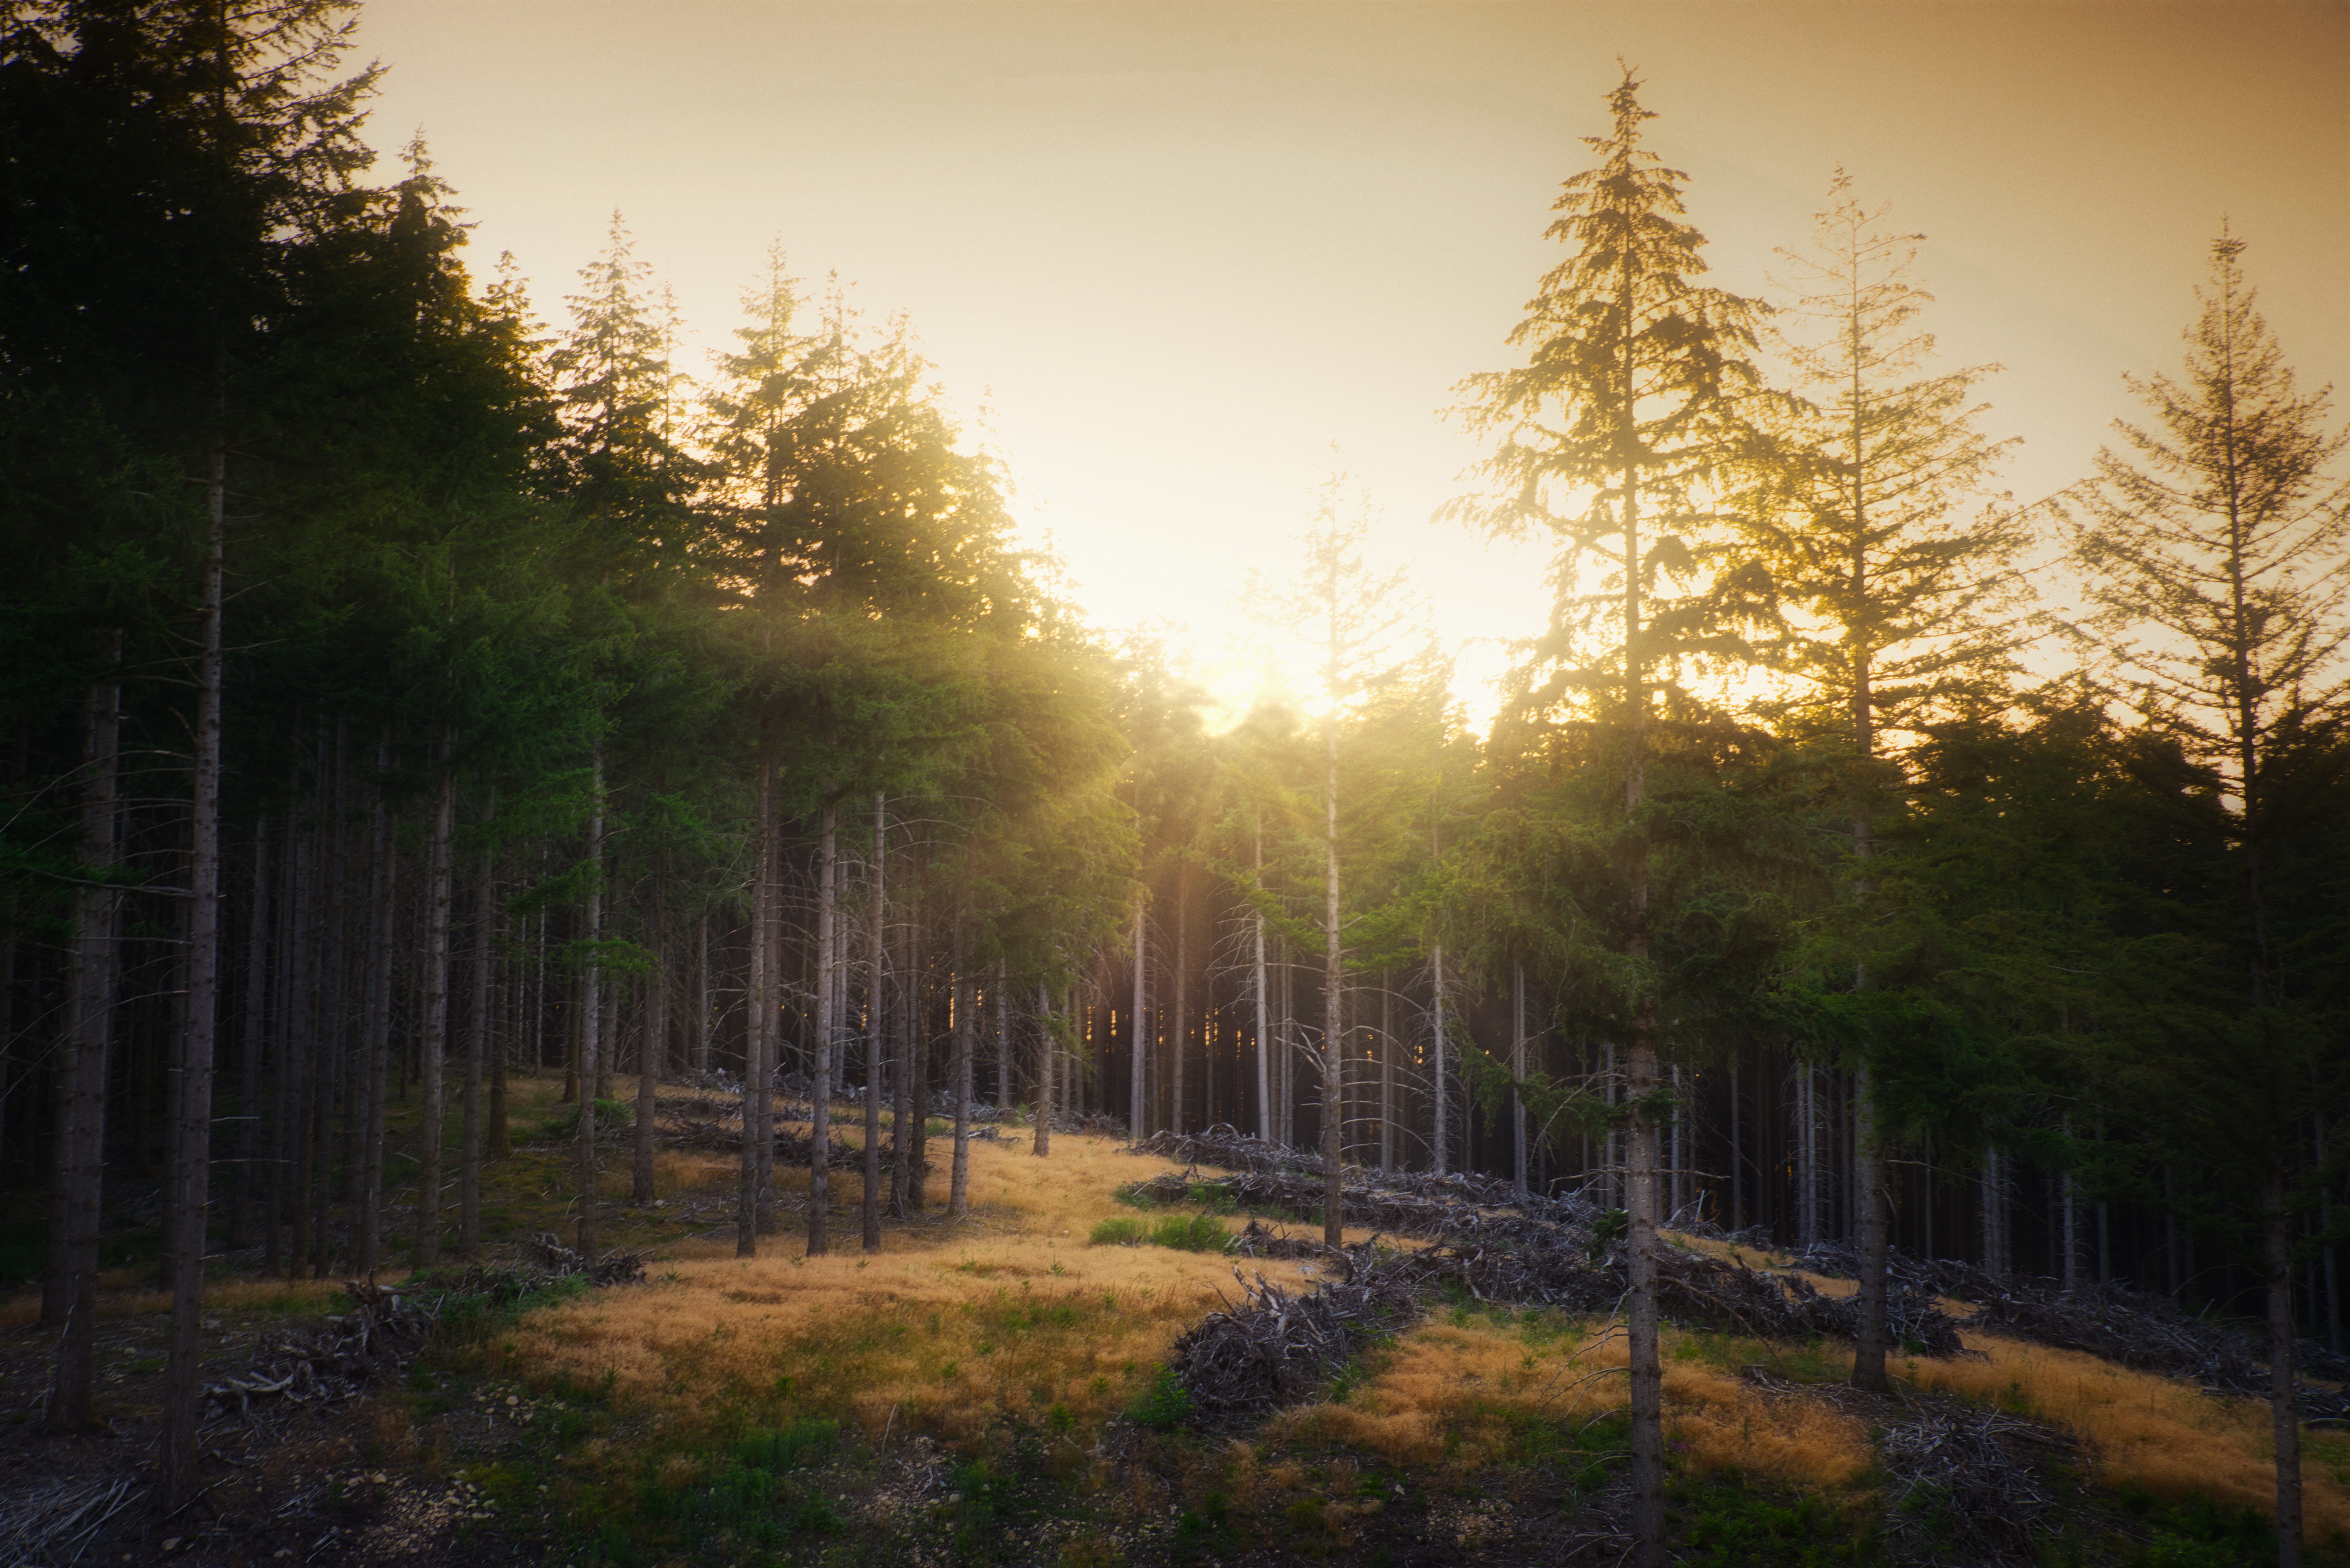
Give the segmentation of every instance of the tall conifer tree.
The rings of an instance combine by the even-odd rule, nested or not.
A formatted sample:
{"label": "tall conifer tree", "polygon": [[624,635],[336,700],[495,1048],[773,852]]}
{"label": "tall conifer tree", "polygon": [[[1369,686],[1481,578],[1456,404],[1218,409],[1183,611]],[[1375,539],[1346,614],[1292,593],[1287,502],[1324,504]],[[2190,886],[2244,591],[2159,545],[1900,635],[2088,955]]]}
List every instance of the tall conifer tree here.
{"label": "tall conifer tree", "polygon": [[[1639,83],[1628,68],[1607,97],[1612,130],[1586,140],[1599,162],[1565,181],[1547,235],[1573,249],[1546,276],[1509,342],[1527,354],[1523,365],[1463,382],[1469,425],[1495,441],[1484,469],[1495,493],[1447,510],[1497,535],[1546,534],[1559,542],[1557,617],[1534,652],[1546,670],[1533,688],[1536,702],[1582,692],[1622,741],[1624,827],[1617,841],[1627,896],[1619,930],[1631,989],[1624,1025],[1627,1069],[1634,1534],[1638,1568],[1660,1568],[1665,1557],[1664,1464],[1656,1272],[1659,1132],[1665,1117],[1648,919],[1648,847],[1643,808],[1649,736],[1677,669],[1688,659],[1736,649],[1720,629],[1751,584],[1733,574],[1710,574],[1703,565],[1717,517],[1713,494],[1742,445],[1741,400],[1752,389],[1752,303],[1702,284],[1704,235],[1685,219],[1680,190],[1688,177],[1643,147]],[[1585,556],[1600,563],[1599,581],[1586,586],[1580,576]]]}

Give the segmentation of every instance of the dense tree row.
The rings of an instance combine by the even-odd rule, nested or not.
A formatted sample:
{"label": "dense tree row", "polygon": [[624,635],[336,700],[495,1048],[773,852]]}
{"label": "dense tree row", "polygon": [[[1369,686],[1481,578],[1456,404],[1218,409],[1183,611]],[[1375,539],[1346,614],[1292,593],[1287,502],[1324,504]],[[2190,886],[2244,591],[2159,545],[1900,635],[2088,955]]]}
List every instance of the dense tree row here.
{"label": "dense tree row", "polygon": [[[1464,385],[1461,417],[1490,444],[1489,486],[1453,509],[1474,528],[1555,542],[1556,617],[1526,643],[1490,735],[1465,731],[1403,580],[1371,566],[1357,498],[1334,480],[1307,526],[1295,580],[1259,606],[1315,674],[1221,734],[1166,649],[1104,646],[1014,543],[1002,472],[954,427],[901,320],[874,325],[771,256],[710,376],[675,363],[676,324],[619,221],[556,329],[540,325],[511,271],[469,275],[460,213],[419,145],[396,185],[368,186],[357,119],[371,78],[335,76],[348,6],[57,1],[12,12],[0,76],[10,155],[0,299],[0,423],[7,483],[7,819],[0,846],[0,1180],[47,1199],[45,1320],[60,1334],[51,1423],[90,1421],[100,1218],[155,1204],[175,1306],[167,1493],[192,1490],[198,1310],[207,1254],[278,1272],[421,1267],[484,1247],[483,1166],[507,1152],[506,1074],[560,1069],[582,1108],[668,1075],[725,1075],[747,1100],[738,1248],[777,1230],[774,1096],[812,1119],[806,1247],[831,1241],[830,1116],[862,1121],[861,1243],[877,1247],[885,1213],[963,1206],[971,1106],[1034,1106],[1035,1146],[1089,1112],[1144,1132],[1225,1122],[1326,1155],[1334,1238],[1340,1165],[1503,1171],[1528,1188],[1596,1184],[1625,1215],[1633,1272],[1635,1481],[1646,1541],[1662,1539],[1654,1248],[1673,1216],[1859,1246],[1867,1323],[1855,1379],[1881,1386],[1887,1247],[2267,1311],[2276,1372],[2281,1540],[2294,1541],[2294,1335],[2340,1337],[2350,783],[2344,711],[2345,498],[2324,396],[2298,393],[2223,235],[2179,379],[2137,386],[2151,412],[2075,491],[2033,508],[2001,497],[1974,369],[1938,369],[1908,237],[1837,182],[1781,307],[1710,288],[1679,175],[1644,151],[1634,81],[1555,208],[1563,254],[1512,337],[1520,363]],[[595,1245],[599,1169],[653,1194],[653,1116],[577,1118],[578,1243]],[[2063,625],[2032,594],[2030,566],[2081,585],[2098,618]],[[934,1108],[956,1127],[941,1193],[922,1131]],[[387,1137],[391,1106],[421,1106],[424,1136]]]}

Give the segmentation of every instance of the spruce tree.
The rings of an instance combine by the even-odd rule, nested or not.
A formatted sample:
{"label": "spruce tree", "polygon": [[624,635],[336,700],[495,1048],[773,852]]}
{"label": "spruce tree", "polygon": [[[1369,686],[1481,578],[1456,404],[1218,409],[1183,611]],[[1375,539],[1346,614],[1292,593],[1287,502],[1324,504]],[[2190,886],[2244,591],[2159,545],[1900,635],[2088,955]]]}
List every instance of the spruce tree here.
{"label": "spruce tree", "polygon": [[2292,1278],[2301,1147],[2313,1117],[2334,1115],[2345,1088],[2345,1063],[2310,988],[2286,984],[2289,966],[2272,926],[2271,853],[2296,827],[2312,760],[2333,767],[2350,707],[2350,479],[2333,470],[2350,432],[2328,429],[2329,389],[2302,393],[2241,271],[2243,243],[2224,228],[2214,244],[2199,318],[2186,332],[2185,378],[2125,379],[2155,416],[2146,426],[2116,421],[2123,449],[2100,451],[2096,478],[2075,492],[2067,513],[2076,550],[2120,668],[2146,722],[2221,780],[2221,832],[2237,863],[2236,974],[2247,1012],[2220,1041],[2183,1041],[2169,1078],[2189,1098],[2170,1097],[2183,1115],[2226,1104],[2237,1137],[2214,1139],[2208,1154],[2238,1178],[2245,1206],[2258,1216],[2268,1300],[2280,1564],[2296,1568],[2301,1557],[2301,1496]]}
{"label": "spruce tree", "polygon": [[[1752,387],[1753,303],[1702,284],[1704,235],[1686,220],[1680,192],[1687,176],[1643,147],[1639,83],[1628,68],[1608,95],[1611,131],[1585,140],[1599,161],[1565,182],[1548,234],[1572,253],[1547,275],[1509,343],[1525,352],[1524,364],[1463,382],[1469,426],[1493,440],[1489,497],[1447,510],[1499,535],[1548,535],[1558,542],[1557,612],[1528,676],[1529,710],[1580,694],[1621,739],[1624,826],[1618,844],[1626,893],[1621,950],[1636,996],[1624,1023],[1628,1098],[1629,1292],[1634,1528],[1639,1568],[1664,1563],[1664,1460],[1656,1276],[1659,1132],[1666,1114],[1650,952],[1645,781],[1651,734],[1681,668],[1739,649],[1727,627],[1744,609],[1753,584],[1739,573],[1710,571],[1721,482],[1744,444],[1741,404]],[[1584,582],[1584,557],[1599,564],[1598,582]]]}
{"label": "spruce tree", "polygon": [[[1934,339],[1916,321],[1933,297],[1910,280],[1919,236],[1884,230],[1885,209],[1866,209],[1839,169],[1807,254],[1794,254],[1800,291],[1772,333],[1794,374],[1790,398],[1768,419],[1752,487],[1734,512],[1742,556],[1765,569],[1782,614],[1775,659],[1799,684],[1779,709],[1782,729],[1828,739],[1852,759],[1846,776],[1854,891],[1863,930],[1889,948],[1883,909],[1871,909],[1877,816],[1898,784],[1901,741],[1929,720],[1993,699],[2019,639],[2013,564],[2027,537],[2012,513],[1971,505],[2005,446],[1981,434],[1971,390],[1991,366],[1933,372]],[[1885,1122],[1876,1051],[1863,1049],[1856,1063],[1855,1172],[1862,1308],[1853,1382],[1871,1391],[1885,1391]],[[1864,952],[1850,959],[1851,987],[1864,992],[1881,979]]]}

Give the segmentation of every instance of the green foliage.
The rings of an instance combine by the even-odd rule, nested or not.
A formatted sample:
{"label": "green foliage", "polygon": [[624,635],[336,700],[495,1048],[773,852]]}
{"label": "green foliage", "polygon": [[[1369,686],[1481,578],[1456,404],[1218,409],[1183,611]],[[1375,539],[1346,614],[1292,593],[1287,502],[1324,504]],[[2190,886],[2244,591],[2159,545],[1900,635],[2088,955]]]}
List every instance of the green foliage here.
{"label": "green foliage", "polygon": [[1193,1412],[1193,1400],[1170,1367],[1159,1366],[1143,1392],[1127,1409],[1128,1417],[1141,1427],[1158,1430],[1170,1430],[1185,1423]]}
{"label": "green foliage", "polygon": [[1879,1560],[1873,1530],[1815,1497],[1773,1498],[1750,1490],[1734,1473],[1682,1491],[1695,1509],[1680,1542],[1682,1560],[1710,1568],[1825,1568],[1832,1564],[1869,1563]]}

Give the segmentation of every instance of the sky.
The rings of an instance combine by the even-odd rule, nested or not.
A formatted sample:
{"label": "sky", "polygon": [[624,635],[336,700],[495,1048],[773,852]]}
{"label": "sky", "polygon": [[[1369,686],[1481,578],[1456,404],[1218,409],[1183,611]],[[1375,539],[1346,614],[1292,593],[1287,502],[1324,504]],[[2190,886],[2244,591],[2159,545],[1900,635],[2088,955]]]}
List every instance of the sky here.
{"label": "sky", "polygon": [[1560,182],[1586,165],[1622,60],[1643,78],[1650,147],[1690,177],[1684,195],[1721,287],[1772,298],[1777,248],[1803,246],[1836,165],[1901,228],[1925,234],[1918,270],[1946,365],[2002,365],[1982,385],[1991,433],[2023,438],[2001,482],[2024,503],[2083,478],[2113,419],[2136,411],[2121,377],[2176,369],[2210,242],[2224,218],[2249,244],[2245,265],[2304,386],[2350,379],[2350,4],[1640,0],[1638,4],[1295,3],[795,4],[772,0],[365,0],[355,53],[389,67],[369,130],[387,155],[419,130],[472,218],[476,274],[510,249],[551,322],[619,213],[684,313],[696,370],[729,334],[771,242],[812,285],[836,272],[871,317],[906,312],[951,400],[1014,476],[1024,533],[1062,553],[1076,596],[1106,631],[1153,625],[1233,702],[1261,669],[1241,590],[1291,576],[1317,484],[1343,466],[1375,504],[1374,555],[1409,572],[1474,718],[1508,639],[1540,628],[1550,592],[1539,544],[1490,545],[1431,514],[1473,487],[1478,447],[1441,416],[1462,377],[1513,362],[1503,340],[1560,248],[1542,236]]}

